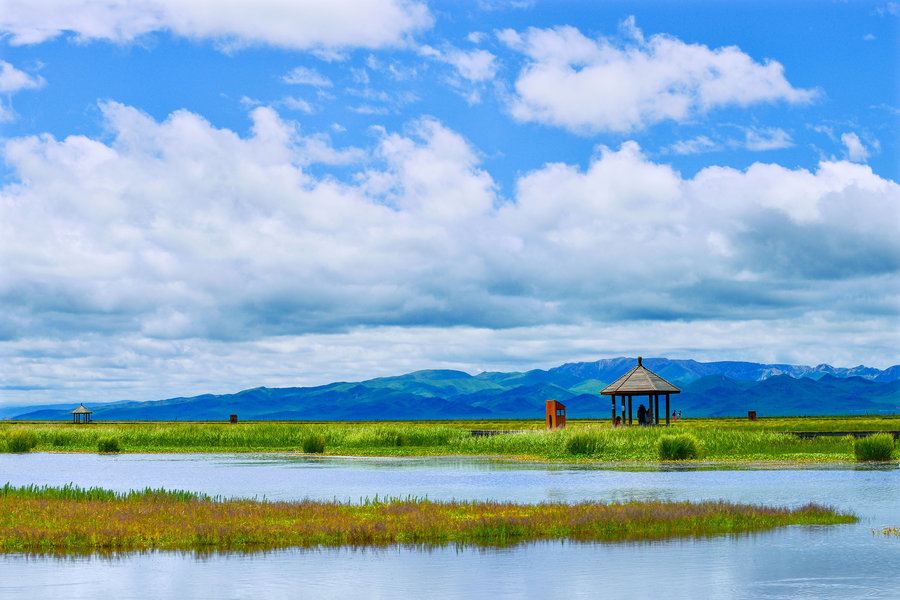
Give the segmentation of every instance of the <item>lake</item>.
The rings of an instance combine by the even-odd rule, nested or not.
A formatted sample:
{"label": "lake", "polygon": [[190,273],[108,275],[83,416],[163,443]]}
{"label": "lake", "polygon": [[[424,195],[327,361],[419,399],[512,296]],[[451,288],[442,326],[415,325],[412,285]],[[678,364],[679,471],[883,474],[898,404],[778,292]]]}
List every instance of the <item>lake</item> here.
{"label": "lake", "polygon": [[386,549],[324,549],[202,555],[173,552],[56,558],[15,555],[0,555],[0,598],[173,598],[587,598],[900,598],[900,536],[872,535],[873,528],[900,526],[900,469],[896,466],[827,465],[800,469],[715,469],[703,467],[624,468],[496,461],[476,458],[310,458],[287,455],[214,455],[188,454],[120,455],[31,453],[20,455],[0,454],[0,483],[96,486],[124,491],[147,487],[190,490],[214,495],[285,499],[358,500],[378,496],[414,496],[435,499],[485,499],[518,501],[723,500],[793,506],[817,501],[859,515],[858,524],[827,527],[793,527],[747,535],[637,543],[531,543],[507,549],[390,547]]}

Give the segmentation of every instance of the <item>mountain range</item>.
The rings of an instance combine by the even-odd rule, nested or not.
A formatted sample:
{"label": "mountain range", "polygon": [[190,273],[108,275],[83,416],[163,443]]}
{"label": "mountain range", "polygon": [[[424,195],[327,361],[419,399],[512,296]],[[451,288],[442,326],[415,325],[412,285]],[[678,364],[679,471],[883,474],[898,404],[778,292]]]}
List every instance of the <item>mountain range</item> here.
{"label": "mountain range", "polygon": [[[453,370],[428,370],[358,382],[338,382],[316,387],[269,388],[259,387],[230,394],[172,398],[164,400],[136,402],[129,401],[90,405],[94,420],[227,420],[230,414],[238,414],[241,420],[410,420],[543,418],[545,400],[554,399],[566,403],[568,418],[604,418],[610,416],[610,397],[599,395],[600,390],[636,365],[636,359],[622,357],[591,362],[569,363],[551,369],[522,372],[485,372],[475,375]],[[869,367],[837,368],[823,364],[816,367],[745,362],[704,362],[647,357],[642,364],[683,390],[671,398],[672,408],[689,417],[742,416],[752,409],[762,416],[857,414],[892,414],[900,412],[900,364],[883,370]],[[0,408],[0,418],[23,420],[70,420],[74,404]],[[635,398],[634,410],[645,398]]]}

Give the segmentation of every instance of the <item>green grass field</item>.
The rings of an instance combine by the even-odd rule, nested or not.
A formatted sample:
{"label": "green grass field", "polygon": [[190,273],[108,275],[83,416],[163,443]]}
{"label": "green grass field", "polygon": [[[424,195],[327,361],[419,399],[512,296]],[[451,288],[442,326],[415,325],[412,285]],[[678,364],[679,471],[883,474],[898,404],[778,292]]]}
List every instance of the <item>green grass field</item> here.
{"label": "green grass field", "polygon": [[178,491],[147,490],[122,494],[100,489],[15,487],[0,487],[0,552],[61,554],[152,550],[245,551],[292,547],[337,546],[379,546],[399,544],[505,546],[535,540],[613,541],[648,540],[688,536],[699,537],[750,532],[797,524],[822,525],[856,522],[856,517],[814,505],[791,509],[719,502],[673,502],[583,503],[575,504],[551,503],[532,505],[490,502],[436,502],[420,499],[378,499],[355,505],[333,502],[270,502],[254,500],[211,498]]}
{"label": "green grass field", "polygon": [[[43,451],[92,452],[117,447],[120,452],[303,452],[303,448],[321,450],[324,455],[384,456],[479,455],[545,460],[649,461],[659,460],[659,436],[689,432],[698,441],[698,459],[710,461],[770,460],[781,461],[855,461],[853,438],[845,435],[803,439],[785,432],[798,431],[900,431],[900,416],[870,417],[765,418],[754,422],[738,419],[684,419],[669,427],[611,427],[607,421],[570,421],[565,431],[545,432],[542,421],[365,422],[316,423],[294,422],[193,423],[185,422],[131,422],[82,425],[52,422],[0,422],[0,451]],[[500,429],[525,432],[485,437],[472,437],[472,429]],[[891,458],[897,458],[896,447]]]}

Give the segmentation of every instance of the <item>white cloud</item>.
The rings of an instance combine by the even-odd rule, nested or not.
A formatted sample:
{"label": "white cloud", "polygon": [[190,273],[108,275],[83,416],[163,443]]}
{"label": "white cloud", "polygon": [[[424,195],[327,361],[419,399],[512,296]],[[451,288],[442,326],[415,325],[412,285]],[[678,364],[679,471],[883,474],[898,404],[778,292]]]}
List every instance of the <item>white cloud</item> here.
{"label": "white cloud", "polygon": [[301,98],[289,96],[282,99],[279,103],[289,109],[298,111],[310,114],[314,112],[313,107],[306,101]]}
{"label": "white cloud", "polygon": [[[0,248],[5,274],[0,280],[0,355],[21,357],[4,375],[7,385],[28,385],[46,375],[51,360],[58,380],[95,381],[112,396],[120,391],[112,373],[169,372],[170,391],[144,390],[153,397],[205,391],[230,391],[242,385],[316,383],[444,365],[473,369],[559,362],[636,351],[716,358],[834,361],[898,362],[896,316],[900,245],[888,223],[900,220],[900,187],[861,164],[832,160],[811,171],[758,162],[744,170],[709,166],[690,178],[647,158],[635,142],[600,149],[584,168],[555,162],[520,176],[510,199],[501,198],[477,151],[460,135],[434,119],[417,120],[404,132],[381,131],[371,149],[335,148],[327,136],[307,134],[266,106],[252,109],[253,131],[244,137],[182,110],[160,122],[130,107],[108,102],[101,106],[108,132],[105,138],[34,136],[6,140],[2,153],[14,180],[0,190]],[[352,176],[314,175],[307,165],[335,164]]]}
{"label": "white cloud", "polygon": [[717,107],[780,101],[805,104],[817,96],[815,91],[794,88],[784,77],[782,64],[770,60],[760,63],[734,46],[711,49],[701,44],[687,44],[671,36],[655,35],[645,40],[631,18],[622,25],[628,40],[591,39],[569,26],[550,29],[530,28],[523,33],[507,30],[498,33],[498,38],[511,48],[525,55],[527,60],[515,83],[516,94],[510,105],[514,118],[563,127],[575,132],[591,134],[603,131],[627,132],[666,120],[683,121]]}
{"label": "white cloud", "polygon": [[285,83],[292,84],[298,84],[311,85],[317,87],[331,87],[333,84],[330,79],[322,75],[314,69],[298,66],[291,71],[282,78]]}
{"label": "white cloud", "polygon": [[8,62],[0,60],[0,93],[14,93],[21,90],[38,88],[44,85],[43,77],[30,75],[16,68]]}
{"label": "white cloud", "polygon": [[[24,89],[34,89],[43,86],[45,82],[43,78],[39,76],[34,76],[17,69],[11,64],[5,61],[0,60],[0,92],[9,96]],[[11,99],[4,100],[0,97],[0,123],[13,121],[16,117],[15,112],[12,107]]]}
{"label": "white cloud", "polygon": [[476,50],[470,51],[454,50],[445,55],[444,60],[455,67],[460,76],[469,81],[474,82],[480,82],[493,78],[496,72],[495,56],[489,52],[484,50]]}
{"label": "white cloud", "polygon": [[691,155],[714,151],[721,149],[721,145],[708,137],[703,135],[687,140],[680,140],[669,146],[665,151],[678,155]]}
{"label": "white cloud", "polygon": [[855,162],[865,162],[869,156],[869,152],[857,134],[852,132],[841,134],[841,141],[845,148],[845,154],[848,159]]}
{"label": "white cloud", "polygon": [[480,49],[466,51],[451,47],[440,50],[424,44],[419,49],[420,55],[454,66],[456,75],[447,79],[448,83],[471,104],[480,103],[480,93],[484,83],[493,79],[497,70],[496,56],[488,51]]}
{"label": "white cloud", "polygon": [[744,146],[747,150],[760,151],[788,148],[794,145],[790,135],[785,131],[779,128],[766,128],[760,129],[752,128],[748,128],[744,131],[746,136]]}
{"label": "white cloud", "polygon": [[117,42],[128,42],[148,33],[167,30],[188,38],[212,38],[230,48],[253,44],[264,44],[302,50],[325,50],[349,47],[379,47],[399,44],[408,36],[431,26],[432,18],[426,6],[419,2],[403,0],[275,0],[208,2],[201,0],[111,0],[104,2],[85,0],[4,0],[0,12],[0,30],[10,35],[11,44],[34,44],[71,32],[80,40],[107,40]]}

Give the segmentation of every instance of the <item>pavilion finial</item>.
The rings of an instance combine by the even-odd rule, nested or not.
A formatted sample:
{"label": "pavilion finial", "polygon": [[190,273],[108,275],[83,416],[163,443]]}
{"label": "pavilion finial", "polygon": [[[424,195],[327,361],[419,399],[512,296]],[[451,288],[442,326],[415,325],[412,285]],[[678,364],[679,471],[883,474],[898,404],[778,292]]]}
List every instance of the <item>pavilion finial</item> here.
{"label": "pavilion finial", "polygon": [[642,366],[642,357],[640,356],[639,355],[637,359],[638,363],[638,366]]}

